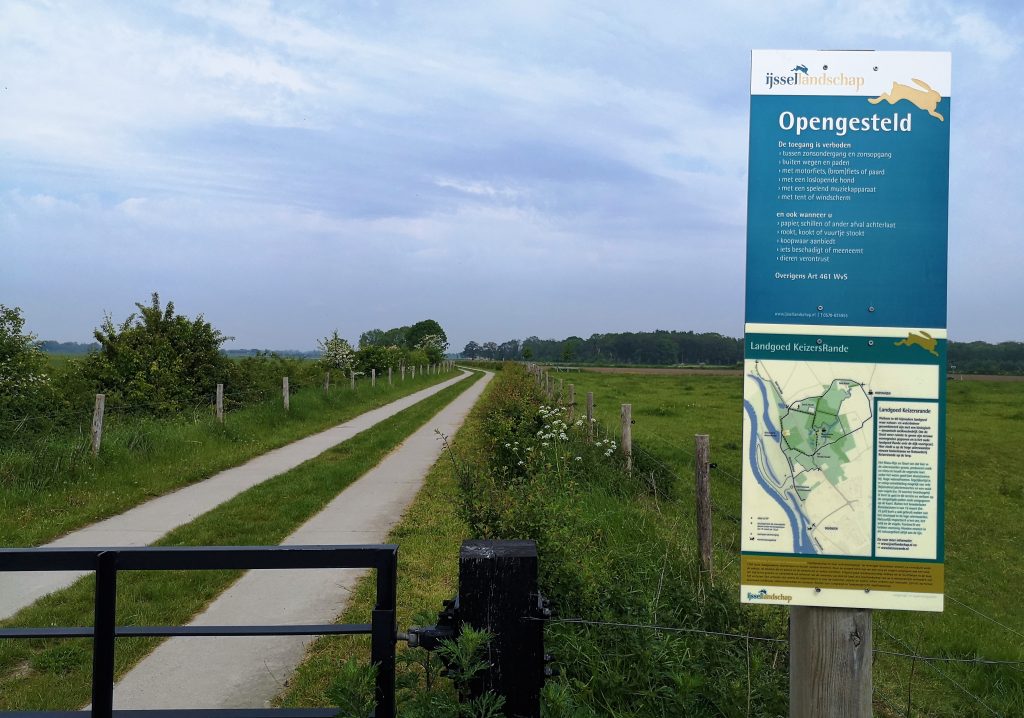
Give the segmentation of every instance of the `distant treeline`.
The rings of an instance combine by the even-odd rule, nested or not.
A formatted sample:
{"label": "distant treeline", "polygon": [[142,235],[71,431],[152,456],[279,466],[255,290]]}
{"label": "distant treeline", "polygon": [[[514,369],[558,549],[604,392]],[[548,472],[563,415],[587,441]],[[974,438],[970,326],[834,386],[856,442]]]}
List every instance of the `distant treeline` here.
{"label": "distant treeline", "polygon": [[[594,334],[588,339],[572,336],[562,340],[542,339],[534,336],[521,341],[514,339],[499,343],[470,341],[460,354],[466,359],[515,360],[524,359],[533,361],[571,363],[655,365],[697,364],[716,365],[737,365],[743,358],[743,340],[718,334],[657,330],[653,332],[637,332]],[[950,372],[977,374],[1024,374],[1024,342],[1004,342],[996,344],[975,341],[971,342],[950,342],[948,356]]]}
{"label": "distant treeline", "polygon": [[1024,342],[1005,342],[994,344],[978,341],[972,342],[950,342],[948,354],[950,372],[978,374],[1024,374]]}
{"label": "distant treeline", "polygon": [[481,358],[498,360],[519,359],[548,362],[655,365],[691,364],[734,365],[743,360],[743,341],[716,333],[702,333],[658,330],[653,332],[638,332],[595,334],[588,339],[572,336],[562,340],[542,339],[534,336],[521,341],[513,339],[499,344],[494,342],[469,342],[462,351],[463,358]]}

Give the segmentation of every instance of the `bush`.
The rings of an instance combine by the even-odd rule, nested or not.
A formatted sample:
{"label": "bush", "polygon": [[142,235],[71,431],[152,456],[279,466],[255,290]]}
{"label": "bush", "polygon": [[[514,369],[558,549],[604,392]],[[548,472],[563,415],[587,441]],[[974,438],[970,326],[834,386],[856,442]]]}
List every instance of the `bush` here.
{"label": "bush", "polygon": [[[34,336],[24,332],[24,320],[20,307],[8,308],[0,303],[0,422],[8,423],[21,420],[26,416],[43,413],[51,409],[52,388],[46,373],[46,358],[36,345]],[[6,425],[2,433],[6,436],[12,434]]]}
{"label": "bush", "polygon": [[369,345],[356,352],[355,365],[358,371],[368,374],[375,368],[378,374],[385,374],[388,368],[398,370],[405,357],[405,353],[399,346],[379,346]]}
{"label": "bush", "polygon": [[175,313],[172,301],[161,309],[158,293],[153,293],[149,306],[136,302],[137,311],[116,327],[109,314],[94,335],[101,349],[90,355],[83,364],[83,375],[104,393],[111,404],[142,405],[154,413],[165,413],[182,410],[188,406],[211,402],[217,383],[227,383],[232,369],[230,361],[220,353],[221,344],[230,339],[214,328],[199,315],[193,320]]}

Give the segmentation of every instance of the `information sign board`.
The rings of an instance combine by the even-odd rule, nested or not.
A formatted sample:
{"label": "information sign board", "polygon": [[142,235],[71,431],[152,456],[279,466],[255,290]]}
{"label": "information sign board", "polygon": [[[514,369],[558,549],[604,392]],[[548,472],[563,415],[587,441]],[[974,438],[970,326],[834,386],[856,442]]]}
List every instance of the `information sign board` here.
{"label": "information sign board", "polygon": [[754,51],[752,60],[745,347],[741,601],[753,603],[943,610],[943,495],[945,447],[946,281],[950,99],[950,56],[946,53],[803,51]]}

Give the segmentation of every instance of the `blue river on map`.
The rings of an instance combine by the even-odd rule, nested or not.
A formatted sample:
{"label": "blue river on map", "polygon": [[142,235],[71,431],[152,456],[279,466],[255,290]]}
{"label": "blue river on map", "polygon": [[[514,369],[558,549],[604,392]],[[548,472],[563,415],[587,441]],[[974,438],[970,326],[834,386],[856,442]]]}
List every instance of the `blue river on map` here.
{"label": "blue river on map", "polygon": [[[806,517],[787,502],[776,487],[779,483],[773,472],[771,478],[777,481],[775,485],[766,480],[762,474],[756,458],[758,445],[763,439],[758,417],[754,408],[749,401],[744,400],[744,408],[751,422],[750,444],[748,448],[748,462],[757,481],[768,495],[776,501],[788,516],[793,538],[794,554],[816,554],[817,550],[808,533]],[[768,417],[769,403],[766,389],[760,377],[750,375],[756,380],[761,391],[764,406],[762,419],[773,435],[780,435]],[[771,466],[766,463],[766,470],[772,472]]]}

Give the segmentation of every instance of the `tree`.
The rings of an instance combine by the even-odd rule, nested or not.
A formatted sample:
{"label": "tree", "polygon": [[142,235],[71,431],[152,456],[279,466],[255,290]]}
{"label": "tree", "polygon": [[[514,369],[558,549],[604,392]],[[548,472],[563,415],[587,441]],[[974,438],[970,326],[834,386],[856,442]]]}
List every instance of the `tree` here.
{"label": "tree", "polygon": [[198,315],[193,321],[182,315],[175,315],[173,301],[161,308],[158,294],[153,292],[150,305],[136,304],[138,310],[116,327],[109,314],[94,335],[101,348],[88,357],[83,366],[83,375],[92,381],[98,390],[106,394],[109,402],[141,405],[152,412],[171,411],[212,400],[216,384],[226,381],[232,370],[231,362],[219,352],[221,345],[230,339]]}
{"label": "tree", "polygon": [[36,343],[36,337],[24,331],[24,320],[20,307],[8,308],[0,303],[0,420],[20,419],[30,412],[43,410],[51,389],[46,372],[46,360]]}
{"label": "tree", "polygon": [[462,357],[469,359],[474,359],[480,354],[480,345],[474,341],[470,341],[465,346],[462,352]]}
{"label": "tree", "polygon": [[442,354],[448,347],[448,338],[439,323],[432,319],[428,319],[416,323],[410,327],[406,333],[405,339],[407,348],[411,349],[420,348],[424,338],[430,334],[437,338],[437,343]]}
{"label": "tree", "polygon": [[318,346],[322,354],[320,361],[323,367],[327,369],[339,369],[345,371],[351,370],[355,362],[355,354],[349,342],[340,336],[336,328],[330,336],[318,341]]}

